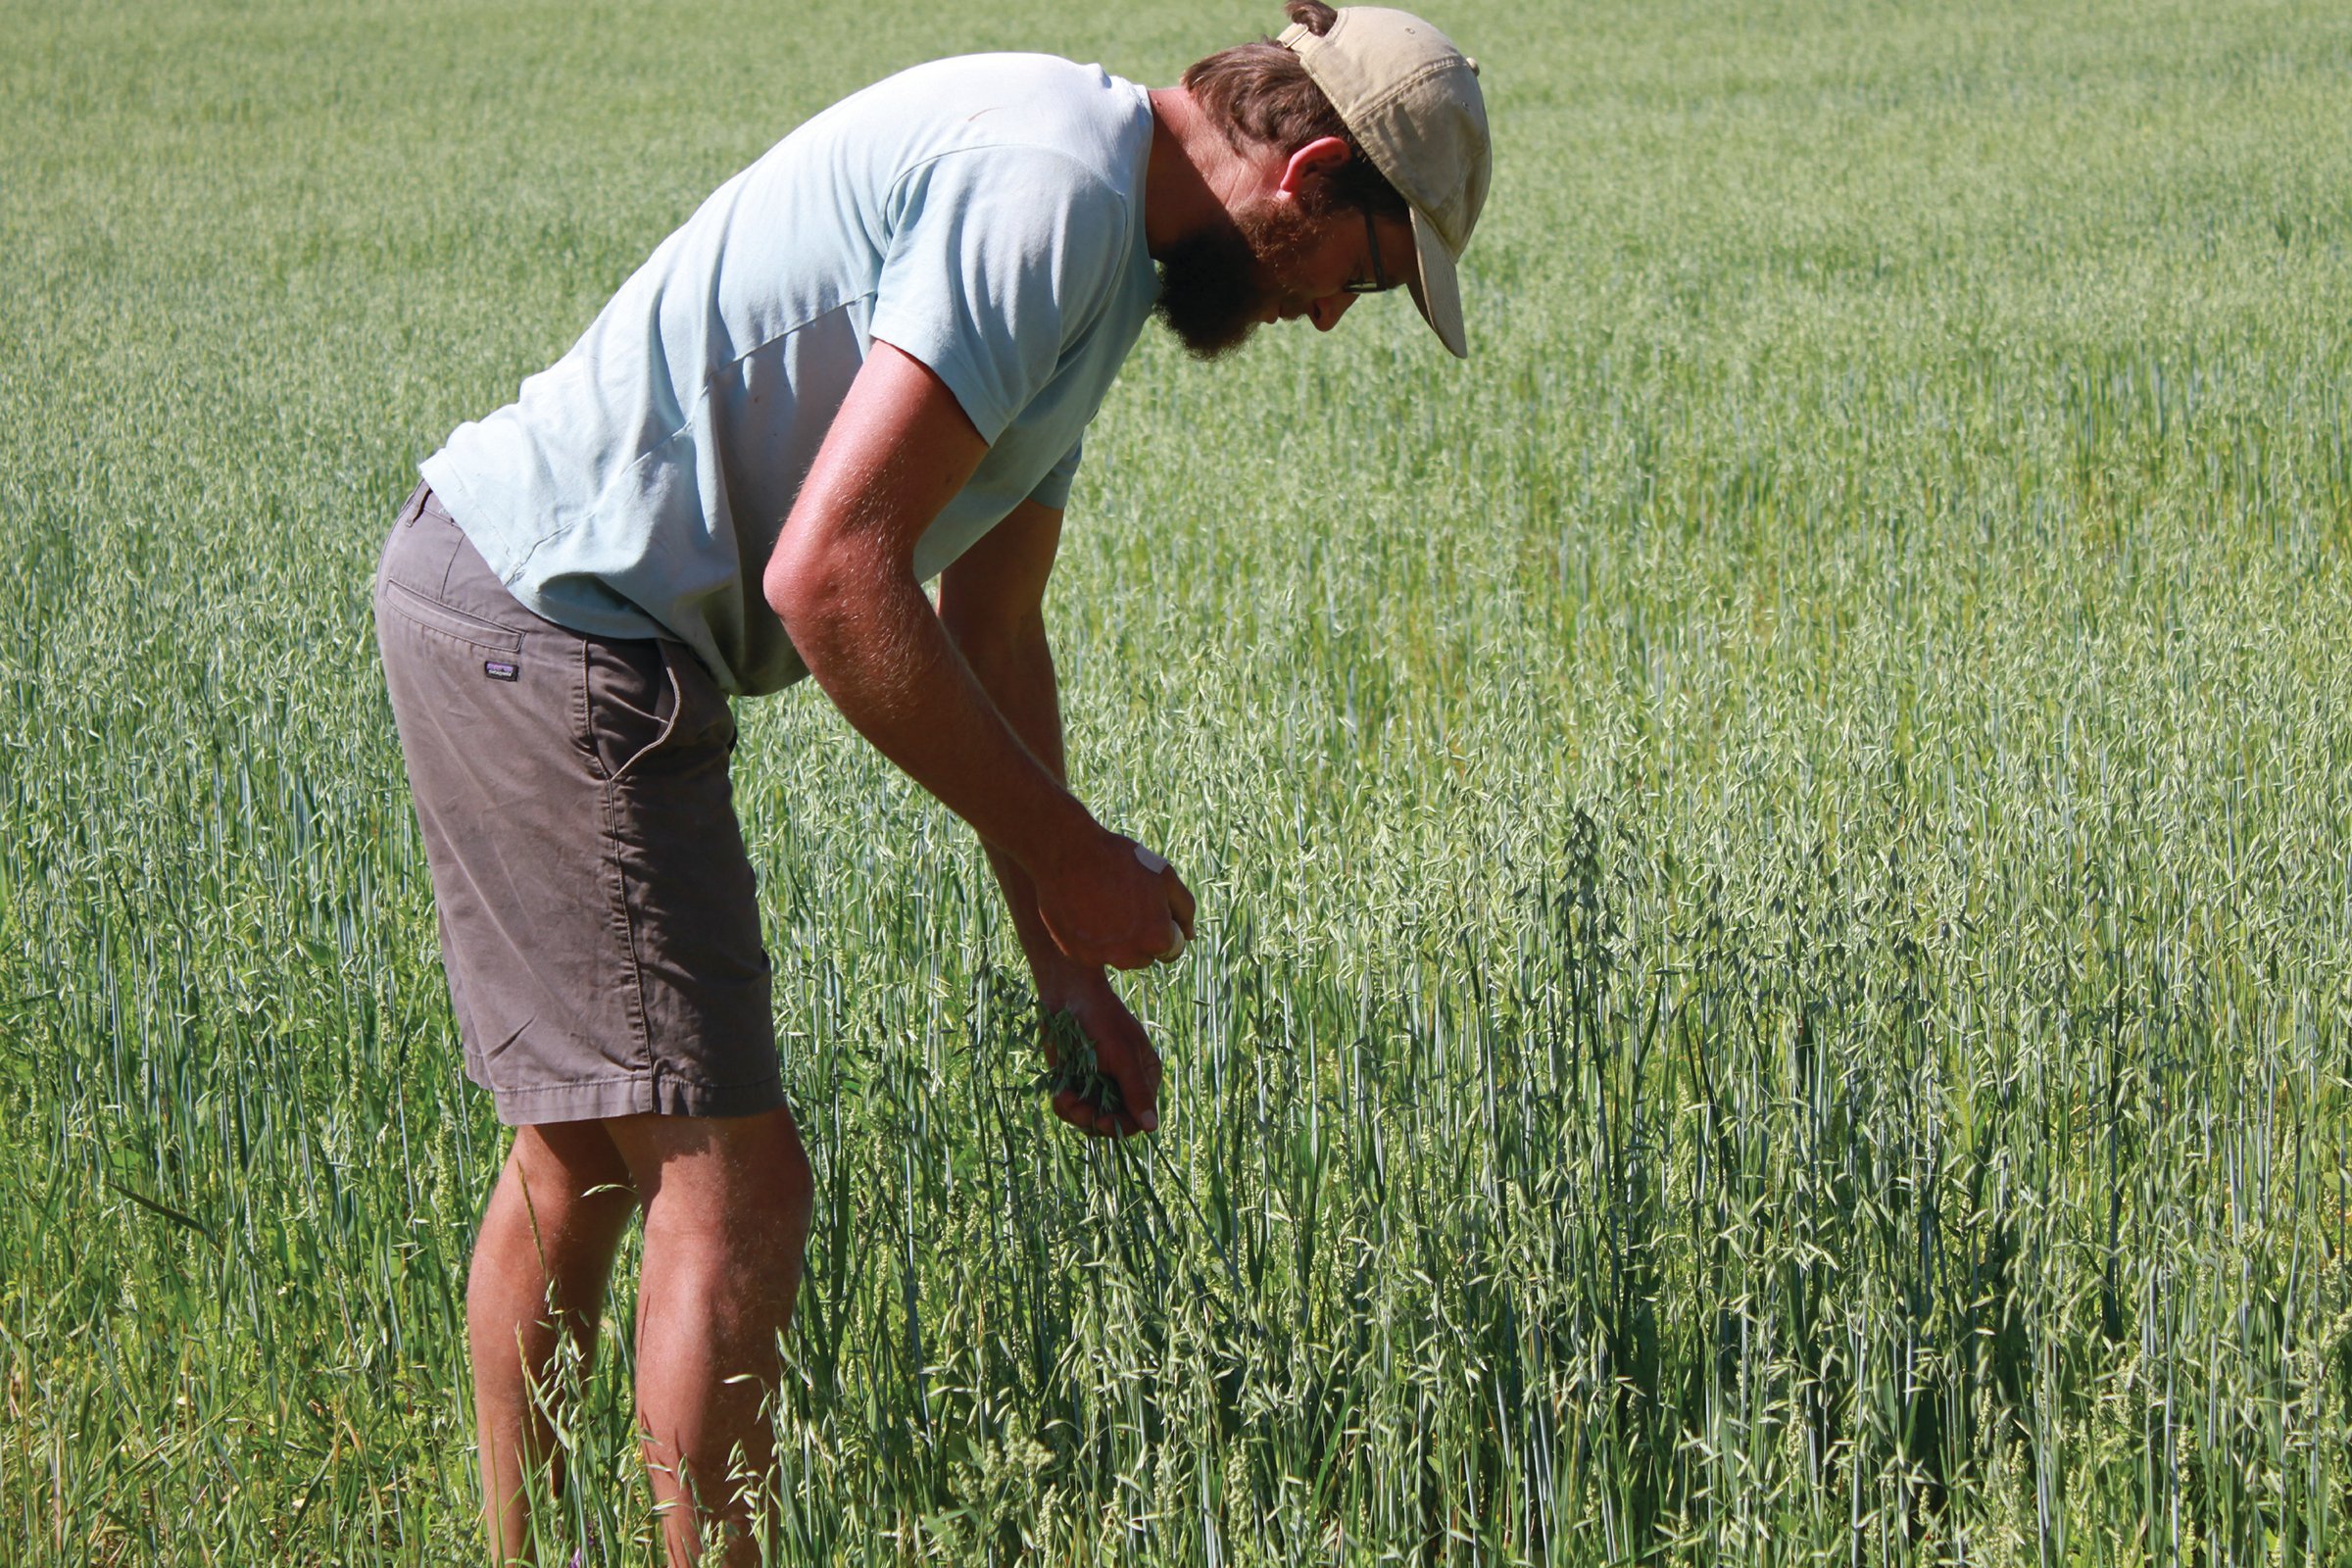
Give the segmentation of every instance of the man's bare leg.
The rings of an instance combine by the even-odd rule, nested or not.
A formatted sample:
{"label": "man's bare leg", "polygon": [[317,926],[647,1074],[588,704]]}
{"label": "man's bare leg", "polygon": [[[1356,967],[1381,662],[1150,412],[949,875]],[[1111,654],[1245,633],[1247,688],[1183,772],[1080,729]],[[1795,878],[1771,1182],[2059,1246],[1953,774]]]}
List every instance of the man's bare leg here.
{"label": "man's bare leg", "polygon": [[535,1397],[564,1333],[580,1347],[584,1362],[592,1353],[604,1294],[614,1254],[637,1201],[627,1165],[599,1121],[520,1127],[483,1219],[468,1274],[467,1307],[486,1529],[495,1564],[530,1563],[525,1484],[530,1472],[544,1463],[561,1486],[560,1457]]}
{"label": "man's bare leg", "polygon": [[635,1116],[606,1123],[645,1203],[644,1249],[637,1331],[637,1407],[671,1568],[732,1568],[757,1561],[757,1544],[748,1534],[752,1500],[741,1494],[747,1481],[763,1495],[771,1494],[775,1475],[772,1424],[764,1411],[781,1375],[776,1342],[790,1321],[813,1198],[809,1169],[789,1111],[780,1108],[760,1115],[720,1119]]}

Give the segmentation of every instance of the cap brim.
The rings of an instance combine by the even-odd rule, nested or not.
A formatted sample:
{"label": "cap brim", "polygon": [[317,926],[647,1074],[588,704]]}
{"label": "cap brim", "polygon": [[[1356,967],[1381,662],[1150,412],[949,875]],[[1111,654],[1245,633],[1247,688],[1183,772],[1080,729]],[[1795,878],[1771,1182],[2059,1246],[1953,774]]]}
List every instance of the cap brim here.
{"label": "cap brim", "polygon": [[1418,275],[1411,285],[1412,296],[1422,315],[1451,354],[1466,361],[1468,355],[1455,260],[1427,219],[1415,207],[1410,213]]}

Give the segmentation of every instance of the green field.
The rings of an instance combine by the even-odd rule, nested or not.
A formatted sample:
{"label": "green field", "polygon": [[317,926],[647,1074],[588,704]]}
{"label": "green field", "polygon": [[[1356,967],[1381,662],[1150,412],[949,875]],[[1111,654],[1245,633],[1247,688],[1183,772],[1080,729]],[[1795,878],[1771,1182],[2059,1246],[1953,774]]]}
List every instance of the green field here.
{"label": "green field", "polygon": [[[1168,1057],[1161,1132],[1121,1149],[1077,1140],[1041,1103],[1015,947],[970,835],[865,749],[813,687],[748,708],[737,780],[778,967],[776,1031],[820,1188],[788,1397],[781,1562],[2324,1564],[2352,1558],[2352,25],[2340,3],[1446,3],[1434,17],[1482,60],[1499,152],[1465,283],[1476,360],[1453,365],[1399,300],[1198,367],[1151,332],[1095,430],[1051,605],[1077,785],[1105,820],[1165,849],[1200,896],[1200,938],[1180,966],[1131,983]],[[714,185],[812,110],[904,63],[975,48],[1043,48],[1166,82],[1196,54],[1280,24],[1276,7],[477,4],[4,4],[0,11],[0,1563],[350,1564],[478,1561],[463,1339],[464,1261],[503,1134],[460,1071],[426,882],[368,618],[373,556],[418,460],[562,352],[631,267]],[[607,1562],[644,1562],[646,1490],[627,1438],[627,1291],[565,1434]]]}

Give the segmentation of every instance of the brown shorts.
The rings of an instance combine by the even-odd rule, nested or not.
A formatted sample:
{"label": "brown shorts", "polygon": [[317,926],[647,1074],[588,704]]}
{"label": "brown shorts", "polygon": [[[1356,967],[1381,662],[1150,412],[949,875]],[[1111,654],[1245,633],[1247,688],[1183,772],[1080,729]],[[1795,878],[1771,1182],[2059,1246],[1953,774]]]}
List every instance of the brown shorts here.
{"label": "brown shorts", "polygon": [[727,701],[699,660],[681,643],[598,638],[544,620],[517,604],[425,486],[401,510],[381,558],[374,596],[377,633],[438,906],[443,955],[469,1077],[492,1093],[500,1119],[515,1126],[643,1113],[731,1117],[783,1103],[753,874],[732,807],[729,764],[736,730]]}

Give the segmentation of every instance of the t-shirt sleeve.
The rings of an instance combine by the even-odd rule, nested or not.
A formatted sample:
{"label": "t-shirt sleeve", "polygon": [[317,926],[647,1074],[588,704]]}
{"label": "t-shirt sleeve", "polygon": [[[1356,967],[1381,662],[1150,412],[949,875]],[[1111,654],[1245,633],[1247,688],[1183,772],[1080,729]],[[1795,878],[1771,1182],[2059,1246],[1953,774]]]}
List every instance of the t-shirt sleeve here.
{"label": "t-shirt sleeve", "polygon": [[1084,442],[1082,435],[1056,463],[1031,493],[1028,499],[1038,505],[1058,511],[1066,509],[1073,482],[1080,466]]}
{"label": "t-shirt sleeve", "polygon": [[[1079,162],[1048,148],[991,147],[956,151],[930,159],[903,176],[893,198],[895,215],[876,289],[870,333],[923,363],[948,385],[982,437],[993,445],[1008,423],[1053,377],[1065,344],[1084,333],[1111,287],[1125,223],[1124,199]],[[1075,469],[1075,451],[1055,468]]]}

